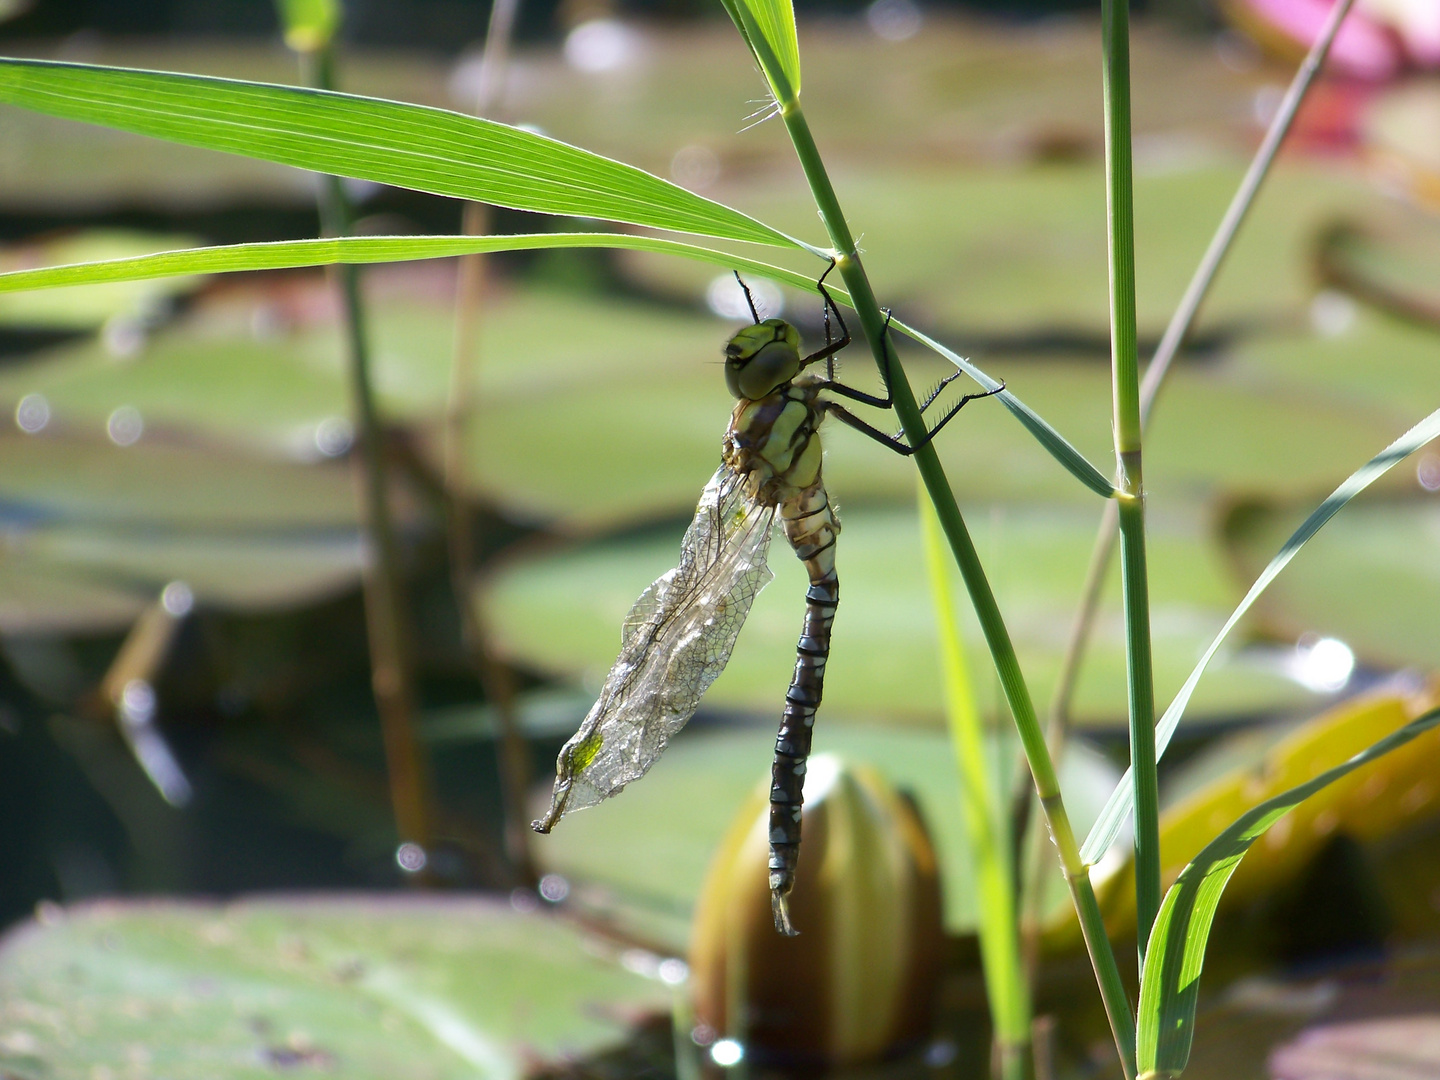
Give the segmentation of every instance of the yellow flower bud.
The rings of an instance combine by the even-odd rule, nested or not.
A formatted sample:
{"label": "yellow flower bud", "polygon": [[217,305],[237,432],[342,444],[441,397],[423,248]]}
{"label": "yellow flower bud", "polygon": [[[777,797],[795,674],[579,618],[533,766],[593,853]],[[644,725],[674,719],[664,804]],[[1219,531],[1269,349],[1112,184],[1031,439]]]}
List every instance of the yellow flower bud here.
{"label": "yellow flower bud", "polygon": [[713,860],[697,906],[690,956],[695,1019],[718,1038],[731,1039],[743,1046],[748,1061],[845,1065],[872,1061],[929,1035],[943,950],[942,905],[937,860],[928,833],[913,804],[870,767],[845,763],[833,755],[819,755],[809,761],[798,873],[789,906],[800,936],[786,939],[774,930],[768,884],[768,782],[747,800]]}

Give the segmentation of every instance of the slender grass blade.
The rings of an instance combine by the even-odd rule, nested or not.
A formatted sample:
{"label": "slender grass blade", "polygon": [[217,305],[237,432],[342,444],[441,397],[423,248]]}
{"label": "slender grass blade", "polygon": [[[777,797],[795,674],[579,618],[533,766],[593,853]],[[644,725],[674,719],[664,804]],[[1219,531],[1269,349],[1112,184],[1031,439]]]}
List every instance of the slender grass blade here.
{"label": "slender grass blade", "polygon": [[798,242],[748,216],[629,165],[518,128],[441,109],[318,90],[180,74],[32,60],[0,59],[0,101],[56,116],[307,169],[524,210],[595,218],[734,240],[794,247]]}
{"label": "slender grass blade", "polygon": [[1440,708],[1425,714],[1341,764],[1250,809],[1216,837],[1183,870],[1166,895],[1155,924],[1143,972],[1137,1031],[1138,1064],[1141,1077],[1176,1077],[1185,1068],[1191,1048],[1200,975],[1211,926],[1225,885],[1256,839],[1286,813],[1326,786],[1440,724]]}
{"label": "slender grass blade", "polygon": [[[142,256],[22,270],[0,273],[0,293],[200,274],[293,268],[325,265],[399,262],[481,253],[552,248],[613,248],[670,254],[757,274],[809,292],[816,292],[813,276],[713,248],[664,238],[605,232],[575,232],[478,236],[425,236],[341,237],[228,245],[160,252]],[[996,396],[1051,455],[1092,490],[1106,497],[1114,492],[1110,483],[1078,450],[1026,404],[1007,390]],[[891,325],[947,358],[987,390],[999,387],[999,381],[933,339],[895,319]],[[838,302],[854,307],[846,291],[832,286],[831,291]]]}
{"label": "slender grass blade", "polygon": [[[1227,636],[1263,592],[1308,541],[1353,498],[1400,462],[1440,434],[1440,409],[1412,428],[1345,480],[1296,530],[1262,572],[1207,649],[1156,726],[1156,759],[1163,755],[1203,673]],[[1132,806],[1132,787],[1128,770],[1110,798],[1082,847],[1082,857],[1087,863],[1094,864],[1112,844]]]}

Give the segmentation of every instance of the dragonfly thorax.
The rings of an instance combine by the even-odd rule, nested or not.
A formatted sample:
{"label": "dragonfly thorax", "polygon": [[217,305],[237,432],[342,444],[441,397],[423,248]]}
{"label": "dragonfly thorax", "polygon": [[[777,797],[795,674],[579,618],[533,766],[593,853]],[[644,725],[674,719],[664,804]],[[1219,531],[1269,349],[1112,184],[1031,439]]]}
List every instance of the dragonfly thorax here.
{"label": "dragonfly thorax", "polygon": [[818,427],[823,415],[818,405],[816,389],[808,377],[801,377],[758,399],[741,398],[736,404],[722,447],[722,458],[738,476],[743,477],[752,496],[764,504],[773,506],[788,502],[819,481],[822,457]]}
{"label": "dragonfly thorax", "polygon": [[799,350],[800,338],[795,327],[779,318],[771,318],[742,329],[733,336],[725,347],[725,370],[727,385],[735,397],[754,401],[762,399],[792,380],[799,374],[802,364]]}

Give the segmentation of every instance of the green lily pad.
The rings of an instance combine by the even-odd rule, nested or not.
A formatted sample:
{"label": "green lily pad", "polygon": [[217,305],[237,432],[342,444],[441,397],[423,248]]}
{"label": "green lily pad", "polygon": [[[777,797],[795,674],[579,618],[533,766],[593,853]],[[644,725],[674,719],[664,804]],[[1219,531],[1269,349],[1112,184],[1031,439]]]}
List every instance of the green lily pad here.
{"label": "green lily pad", "polygon": [[1393,214],[1393,220],[1363,228],[1347,222],[1336,223],[1322,238],[1317,256],[1320,272],[1334,287],[1372,305],[1433,330],[1440,328],[1440,260],[1436,254],[1440,241],[1440,223],[1434,216],[1414,212]]}
{"label": "green lily pad", "polygon": [[[927,9],[923,31],[902,42],[880,40],[861,23],[801,20],[805,108],[832,171],[884,157],[908,167],[926,163],[1100,154],[1104,116],[1095,83],[1096,24],[1083,20],[1025,25],[988,23]],[[507,89],[507,109],[563,139],[665,173],[680,148],[700,144],[719,157],[720,179],[707,193],[730,202],[730,178],[751,176],[772,164],[800,183],[791,148],[778,120],[747,127],[746,115],[756,109],[763,82],[733,29],[721,23],[642,34],[635,61],[619,71],[601,74],[575,71],[554,54],[537,51],[521,56],[516,77]],[[1208,41],[1137,27],[1131,43],[1136,130],[1142,139],[1159,131],[1211,138],[1247,123],[1253,91],[1267,76],[1237,74],[1219,62]],[[801,236],[822,242],[813,212]],[[678,170],[680,182],[704,181]],[[1174,156],[1168,148],[1153,157]]]}
{"label": "green lily pad", "polygon": [[[940,685],[932,610],[914,511],[909,508],[841,507],[843,530],[837,560],[844,598],[836,621],[823,718],[843,723],[941,723]],[[493,577],[485,603],[503,648],[524,664],[577,678],[594,691],[617,653],[621,621],[641,589],[675,563],[681,533],[679,526],[601,540],[510,564]],[[1095,518],[1083,510],[1002,506],[971,508],[970,523],[1037,703],[1049,700],[1094,536]],[[1230,612],[1234,594],[1199,521],[1152,516],[1150,555],[1157,700],[1163,704],[1182,682],[1202,649]],[[706,695],[705,707],[776,715],[792,670],[806,584],[803,569],[777,538],[770,560],[776,579],[758,598],[725,672]],[[1123,625],[1116,581],[1107,598],[1081,680],[1076,713],[1085,723],[1122,723],[1126,708]],[[1222,664],[1198,689],[1195,714],[1252,713],[1295,706],[1314,700],[1287,679],[1238,660]],[[967,611],[963,630],[977,670],[988,670],[988,655],[977,625]],[[992,680],[977,678],[986,709],[1000,706]]]}
{"label": "green lily pad", "polygon": [[[5,557],[0,572],[0,627],[12,633],[123,627],[169,580],[184,579],[201,603],[244,609],[285,607],[313,601],[352,586],[359,578],[361,559],[353,476],[342,462],[305,465],[206,446],[186,446],[144,437],[131,446],[54,434],[48,429],[38,435],[0,434],[0,451],[12,465],[0,481],[0,535]],[[402,519],[414,509],[401,499]]]}
{"label": "green lily pad", "polygon": [[121,447],[99,437],[72,436],[46,431],[34,437],[0,432],[0,451],[9,465],[0,478],[0,503],[9,519],[33,523],[139,525],[240,530],[353,529],[358,521],[351,472],[342,462],[326,462],[307,465],[238,453],[226,447],[178,444],[171,440],[143,435],[135,444]]}
{"label": "green lily pad", "polygon": [[[1108,287],[1103,164],[1098,161],[1025,167],[852,168],[836,181],[850,222],[862,232],[865,262],[883,301],[984,365],[986,351],[1043,335],[1091,337],[1097,361],[1108,357]],[[1375,195],[1359,183],[1312,164],[1277,167],[1206,302],[1199,328],[1244,326],[1292,315],[1308,303],[1313,287],[1309,260],[1314,231],[1336,215],[1376,201]],[[1202,149],[1181,168],[1137,177],[1135,193],[1139,323],[1142,334],[1158,340],[1243,175],[1244,162]],[[804,185],[778,184],[767,176],[725,193],[736,204],[775,226],[805,237],[815,214]],[[660,256],[635,252],[621,260],[637,278],[669,293],[700,299],[715,270],[697,265],[681,267]]]}
{"label": "green lily pad", "polygon": [[[701,888],[709,862],[735,815],[757,785],[768,784],[774,741],[770,728],[749,726],[726,730],[688,730],[678,737],[648,774],[618,796],[585,813],[568,816],[549,835],[535,838],[535,854],[547,868],[560,872],[572,882],[578,902],[623,924],[683,948],[691,908]],[[954,933],[970,932],[975,927],[975,900],[954,755],[945,731],[875,730],[825,725],[823,715],[815,733],[814,753],[833,752],[851,760],[875,765],[895,786],[914,794],[932,835],[942,866],[946,927]],[[1094,751],[1076,743],[1060,771],[1068,810],[1083,830],[1094,820],[1118,777],[1118,770]],[[997,758],[996,776],[1010,774]]]}
{"label": "green lily pad", "polygon": [[[1353,503],[1328,524],[1273,584],[1259,604],[1265,617],[1281,632],[1290,635],[1307,631],[1342,638],[1362,659],[1383,667],[1410,665],[1433,669],[1440,661],[1440,500],[1424,494],[1409,500],[1369,499]],[[1227,550],[1244,574],[1265,564],[1312,507],[1288,506],[1246,506],[1230,516],[1225,533]],[[1440,474],[1440,463],[1431,453],[1420,461]],[[1395,471],[1414,472],[1404,464]]]}
{"label": "green lily pad", "polygon": [[[477,367],[477,409],[468,430],[469,487],[518,515],[589,529],[687,509],[714,464],[731,405],[718,374],[719,347],[732,323],[634,301],[523,287],[506,294],[486,311]],[[0,408],[15,408],[28,394],[42,394],[59,429],[100,434],[117,406],[135,407],[148,427],[305,459],[319,457],[316,435],[348,414],[342,343],[334,319],[334,295],[320,278],[274,279],[264,289],[246,285],[222,291],[177,325],[155,335],[137,356],[119,362],[96,343],[60,349],[0,373]],[[1258,391],[1250,370],[1220,365],[1177,373],[1149,448],[1147,480],[1156,499],[1229,487],[1261,492],[1334,482],[1394,435],[1389,413],[1356,410],[1349,401],[1319,399],[1299,380],[1269,378]],[[439,269],[407,280],[398,270],[371,276],[375,382],[386,419],[411,425],[437,468],[442,456],[441,419],[448,390],[451,343],[450,286]],[[962,498],[981,500],[1062,500],[1089,507],[1097,504],[995,402],[975,402],[937,444]],[[1106,365],[1091,359],[1005,356],[989,366],[1099,464],[1109,459],[1110,386]],[[826,429],[827,478],[838,500],[906,498],[915,481],[908,463],[838,426]],[[923,388],[950,370],[940,360],[910,355],[912,381]],[[876,381],[859,349],[851,351],[845,374],[864,387]],[[1317,446],[1310,433],[1321,426],[1329,436]]]}
{"label": "green lily pad", "polygon": [[[1332,293],[1317,303],[1335,322],[1324,329],[1306,328],[1253,336],[1238,345],[1227,368],[1235,384],[1252,386],[1257,398],[1284,397],[1329,411],[1342,409],[1366,420],[1367,426],[1383,425],[1389,434],[1376,433],[1377,442],[1353,459],[1347,474],[1424,416],[1436,404],[1434,368],[1438,337],[1434,330],[1349,301]],[[1324,441],[1311,436],[1301,441],[1301,448],[1329,459],[1332,428],[1326,424]],[[1157,411],[1157,435],[1168,418],[1169,396]],[[1293,450],[1277,447],[1287,457]]]}
{"label": "green lily pad", "polygon": [[286,1069],[315,1070],[356,1077],[521,1077],[533,1062],[586,1054],[622,1041],[635,1018],[668,1009],[672,992],[662,984],[631,973],[606,957],[614,951],[560,919],[541,914],[523,915],[489,901],[405,896],[354,898],[300,896],[218,905],[194,902],[100,903],[64,910],[47,906],[39,920],[11,933],[0,950],[0,1069],[25,1080],[84,1078],[112,1069],[183,1078],[265,1077]]}

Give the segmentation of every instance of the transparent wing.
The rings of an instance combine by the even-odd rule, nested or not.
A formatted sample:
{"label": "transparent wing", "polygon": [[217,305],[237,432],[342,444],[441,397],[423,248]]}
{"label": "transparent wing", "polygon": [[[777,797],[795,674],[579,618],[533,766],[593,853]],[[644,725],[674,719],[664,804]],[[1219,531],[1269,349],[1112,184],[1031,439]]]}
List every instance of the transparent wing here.
{"label": "transparent wing", "polygon": [[694,519],[684,537],[679,564],[645,589],[623,623],[621,652],[604,683],[599,698],[557,759],[557,777],[550,811],[534,827],[545,833],[566,813],[594,805],[643,775],[666,748],[669,738],[689,721],[706,689],[722,671],[756,595],[772,577],[766,563],[775,512],[748,499],[736,475],[723,465],[704,488]]}

